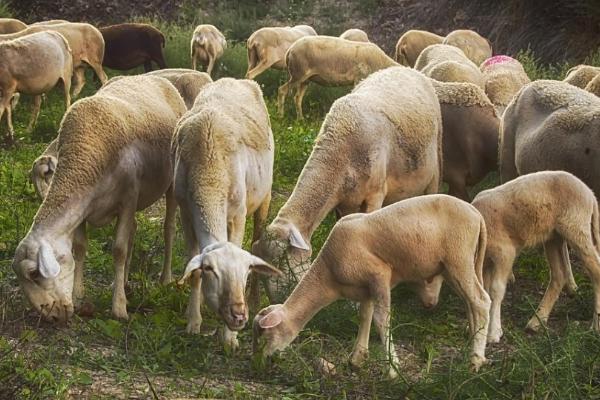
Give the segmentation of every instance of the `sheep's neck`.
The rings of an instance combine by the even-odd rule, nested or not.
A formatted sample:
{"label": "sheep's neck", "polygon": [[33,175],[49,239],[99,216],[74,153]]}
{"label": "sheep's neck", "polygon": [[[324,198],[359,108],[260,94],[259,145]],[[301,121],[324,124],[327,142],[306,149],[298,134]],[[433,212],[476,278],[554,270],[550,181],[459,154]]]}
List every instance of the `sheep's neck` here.
{"label": "sheep's neck", "polygon": [[[51,210],[51,212],[45,212],[45,207],[52,206],[53,202],[47,202],[48,197],[43,202],[35,218],[31,231],[41,237],[50,237],[54,240],[60,237],[65,237],[71,239],[76,228],[84,223],[89,211],[88,209],[90,201],[89,196],[75,196],[66,203],[62,204],[60,208]],[[38,215],[44,215],[44,218],[38,218]],[[49,191],[49,196],[53,194]]]}

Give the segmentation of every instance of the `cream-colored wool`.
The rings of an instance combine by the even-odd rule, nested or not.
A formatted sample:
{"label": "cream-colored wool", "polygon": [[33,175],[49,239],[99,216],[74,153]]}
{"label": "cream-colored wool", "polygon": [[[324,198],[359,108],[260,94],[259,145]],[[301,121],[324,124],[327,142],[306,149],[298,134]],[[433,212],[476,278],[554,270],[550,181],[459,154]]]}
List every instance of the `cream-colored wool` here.
{"label": "cream-colored wool", "polygon": [[0,18],[0,34],[8,34],[17,32],[26,29],[27,25],[21,21],[17,19],[9,18]]}
{"label": "cream-colored wool", "polygon": [[480,65],[485,60],[492,56],[492,47],[489,41],[481,36],[477,32],[470,30],[455,30],[447,35],[443,42],[443,44],[451,45],[460,48],[469,59],[477,65]]}
{"label": "cream-colored wool", "polygon": [[259,29],[250,36],[247,42],[248,60],[248,68],[245,79],[253,79],[260,74],[269,68],[282,70],[286,69],[286,53],[292,44],[299,39],[306,36],[316,36],[317,34],[312,27],[305,25],[299,25],[292,27],[267,27]]}
{"label": "cream-colored wool", "polygon": [[488,59],[480,66],[485,82],[485,92],[489,98],[496,107],[497,113],[501,116],[505,109],[513,98],[523,86],[531,82],[521,63],[517,60],[506,56],[502,56],[502,62],[493,62],[494,58]]}
{"label": "cream-colored wool", "polygon": [[73,63],[73,91],[72,95],[75,97],[79,94],[85,83],[85,66],[89,65],[103,84],[108,79],[102,68],[102,62],[104,55],[104,40],[99,30],[90,24],[84,23],[53,23],[48,24],[33,25],[24,30],[12,34],[0,35],[0,41],[13,39],[29,35],[33,33],[45,31],[53,31],[62,34],[66,39],[72,51]]}
{"label": "cream-colored wool", "polygon": [[145,75],[162,77],[168,80],[176,87],[183,99],[188,109],[192,107],[197,96],[201,89],[207,84],[212,82],[211,76],[206,73],[182,68],[173,68],[171,69],[165,69],[148,72]]}
{"label": "cream-colored wool", "polygon": [[600,96],[600,74],[594,78],[586,85],[585,90],[596,95],[596,96]]}
{"label": "cream-colored wool", "polygon": [[436,44],[429,46],[422,51],[415,64],[415,68],[431,78],[441,81],[448,82],[470,82],[484,89],[484,79],[478,67],[470,60],[465,55],[462,50],[456,47],[444,44]]}
{"label": "cream-colored wool", "polygon": [[353,41],[368,42],[369,42],[369,39],[367,33],[360,29],[353,28],[345,31],[340,35],[340,38]]}
{"label": "cream-colored wool", "polygon": [[338,86],[355,84],[374,72],[391,66],[398,65],[394,60],[389,57],[375,44],[368,42],[356,42],[328,36],[312,36],[299,39],[290,48],[286,54],[286,58],[289,80],[278,89],[278,114],[283,115],[285,99],[289,90],[293,88],[296,92],[295,99],[297,116],[302,120],[302,100],[309,82],[314,82],[321,85]]}
{"label": "cream-colored wool", "polygon": [[214,25],[206,24],[204,25],[198,25],[195,29],[193,33],[190,46],[191,50],[192,67],[193,71],[197,69],[197,64],[199,63],[205,67],[208,75],[211,75],[216,60],[222,56],[227,44],[225,37]]}
{"label": "cream-colored wool", "polygon": [[582,64],[574,67],[569,70],[566,75],[564,81],[570,84],[583,89],[590,81],[600,73],[600,67],[591,66]]}
{"label": "cream-colored wool", "polygon": [[482,271],[486,245],[486,227],[482,217],[472,205],[460,200],[446,195],[436,194],[404,200],[369,214],[352,214],[341,219],[334,227],[310,269],[283,304],[272,305],[260,311],[255,317],[253,326],[254,352],[266,357],[285,349],[318,311],[342,297],[360,303],[358,336],[350,360],[354,366],[360,366],[368,356],[368,346],[371,321],[374,322],[386,352],[390,356],[389,377],[396,378],[398,360],[390,330],[391,289],[401,282],[419,282],[433,279],[442,274],[448,278],[466,303],[470,334],[473,339],[471,362],[475,371],[484,364],[486,339],[488,328],[490,300],[483,286]]}
{"label": "cream-colored wool", "polygon": [[417,59],[421,52],[427,47],[434,44],[441,44],[445,38],[438,35],[427,31],[417,30],[409,30],[400,37],[396,45],[395,52],[395,60],[399,63],[406,66],[414,67]]}
{"label": "cream-colored wool", "polygon": [[284,288],[301,277],[310,255],[310,239],[314,231],[329,212],[335,209],[339,216],[359,212],[370,212],[408,197],[438,192],[442,171],[442,124],[439,104],[430,80],[417,71],[404,67],[391,67],[375,73],[364,80],[349,94],[335,101],[325,118],[311,154],[302,171],[293,192],[259,241],[254,244],[252,252],[273,263],[285,254],[289,254],[291,271],[285,271],[288,278],[279,282]]}

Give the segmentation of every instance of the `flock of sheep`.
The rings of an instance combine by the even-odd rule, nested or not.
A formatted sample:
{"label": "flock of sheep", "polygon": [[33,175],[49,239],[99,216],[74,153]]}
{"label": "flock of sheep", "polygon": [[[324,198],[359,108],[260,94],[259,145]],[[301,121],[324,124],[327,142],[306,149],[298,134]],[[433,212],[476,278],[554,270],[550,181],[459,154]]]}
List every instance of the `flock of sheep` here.
{"label": "flock of sheep", "polygon": [[[598,134],[600,130],[600,68],[580,66],[570,71],[565,81],[530,81],[519,61],[507,56],[492,56],[491,44],[472,30],[455,31],[444,37],[413,29],[400,37],[393,60],[356,28],[339,37],[320,36],[309,26],[259,28],[248,40],[248,79],[223,78],[213,82],[208,73],[194,71],[199,62],[210,72],[226,47],[225,37],[213,25],[198,25],[191,40],[192,69],[165,69],[107,80],[101,66],[105,47],[102,34],[89,24],[54,21],[23,26],[17,33],[0,35],[1,103],[9,122],[15,92],[40,96],[62,80],[69,107],[71,74],[74,78],[74,96],[81,90],[84,64],[92,67],[104,85],[94,95],[77,101],[66,110],[57,137],[33,165],[31,177],[42,202],[29,231],[18,247],[12,265],[28,301],[48,320],[68,320],[84,298],[83,268],[87,245],[86,225],[101,226],[117,219],[113,251],[115,273],[112,312],[116,318],[128,319],[125,290],[136,228],[135,213],[166,197],[164,230],[165,252],[161,283],[170,283],[176,211],[179,207],[188,261],[179,284],[191,283],[187,332],[199,333],[202,321],[200,305],[204,302],[223,319],[222,340],[225,348],[238,348],[237,334],[248,322],[249,309],[258,310],[260,283],[271,301],[287,300],[258,311],[253,321],[254,352],[265,357],[287,347],[319,309],[343,297],[360,303],[360,325],[350,363],[360,365],[367,355],[371,321],[390,354],[389,376],[396,377],[398,360],[390,333],[390,290],[400,282],[413,282],[424,306],[435,307],[444,277],[465,301],[473,345],[471,363],[475,370],[485,363],[485,344],[500,341],[502,334],[500,309],[516,256],[522,249],[543,243],[551,271],[549,287],[527,328],[536,331],[545,323],[563,287],[576,291],[567,246],[577,253],[592,282],[594,293],[593,329],[600,332],[600,226],[596,194],[600,191]],[[335,101],[325,118],[311,154],[290,197],[266,229],[273,177],[274,142],[269,116],[260,88],[252,79],[270,67],[288,70],[290,80],[278,89],[279,112],[289,90],[295,90],[297,117],[302,117],[301,101],[308,83],[356,86],[351,93]],[[152,33],[153,39],[113,44],[112,65],[119,64],[113,53],[130,45],[152,43],[145,57],[129,50],[136,57],[120,64],[124,68],[157,60],[155,41],[164,46],[164,36]],[[316,258],[311,262],[311,235],[331,210],[339,219]],[[498,167],[504,185],[479,193],[470,205],[467,189]],[[252,213],[254,220],[252,253],[241,248],[246,219]],[[449,195],[438,194],[442,182],[449,183]],[[272,267],[285,257],[289,264],[284,270]],[[290,295],[286,289],[298,283]]]}

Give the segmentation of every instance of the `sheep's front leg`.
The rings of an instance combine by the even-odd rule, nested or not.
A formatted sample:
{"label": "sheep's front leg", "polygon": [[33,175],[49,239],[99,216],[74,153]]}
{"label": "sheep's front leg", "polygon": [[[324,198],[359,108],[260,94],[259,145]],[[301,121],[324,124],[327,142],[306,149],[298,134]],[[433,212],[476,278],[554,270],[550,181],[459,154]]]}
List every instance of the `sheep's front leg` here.
{"label": "sheep's front leg", "polygon": [[124,282],[125,288],[129,289],[129,275],[131,263],[133,252],[135,235],[137,228],[137,221],[133,218],[128,241],[127,253],[127,257],[126,261],[125,268]]}
{"label": "sheep's front leg", "polygon": [[119,319],[128,319],[127,308],[126,309],[127,301],[125,293],[126,269],[127,260],[129,252],[131,232],[135,229],[135,220],[134,211],[127,210],[120,215],[117,222],[115,240],[113,246],[113,258],[115,273],[114,285],[113,289],[112,312],[115,317]]}
{"label": "sheep's front leg", "polygon": [[563,259],[564,270],[567,277],[566,290],[569,295],[573,296],[576,294],[578,287],[573,275],[569,254],[568,249],[567,242],[563,240],[563,245],[561,250],[561,254]]}
{"label": "sheep's front leg", "polygon": [[206,71],[208,75],[212,76],[212,71],[214,67],[215,62],[215,58],[213,56],[209,56],[209,62],[207,67],[207,71]]}
{"label": "sheep's front leg", "polygon": [[42,96],[40,95],[36,95],[33,99],[32,111],[30,121],[27,128],[28,132],[33,130],[35,126],[40,112],[42,100]]}
{"label": "sheep's front leg", "polygon": [[194,49],[192,47],[191,58],[192,64],[191,69],[196,70],[197,68],[197,64],[196,53]]}
{"label": "sheep's front leg", "polygon": [[172,261],[172,250],[175,234],[176,227],[175,226],[175,222],[177,206],[174,194],[173,186],[170,186],[165,195],[166,199],[166,207],[164,225],[163,231],[165,244],[165,250],[163,268],[160,279],[161,284],[165,285],[170,283],[172,279],[171,267]]}
{"label": "sheep's front leg", "polygon": [[83,269],[87,248],[86,224],[84,222],[78,226],[74,232],[73,245],[72,249],[75,263],[74,278],[73,295],[74,307],[76,308],[80,307],[84,297]]}
{"label": "sheep's front leg", "polygon": [[360,303],[359,316],[359,328],[357,338],[350,360],[351,365],[355,367],[360,367],[365,360],[367,359],[368,355],[369,340],[370,328],[373,317],[374,309],[374,304],[372,300],[366,300]]}
{"label": "sheep's front leg", "polygon": [[192,273],[191,280],[191,291],[187,311],[188,322],[186,328],[186,332],[192,334],[199,334],[202,322],[202,319],[200,310],[203,298],[202,299],[201,286],[201,274],[200,270],[196,270]]}
{"label": "sheep's front leg", "polygon": [[398,377],[399,361],[395,348],[390,330],[391,317],[390,306],[390,291],[388,286],[386,291],[385,289],[385,285],[381,285],[380,292],[374,305],[373,319],[383,345],[389,355],[389,365],[388,376],[390,379],[394,379]]}

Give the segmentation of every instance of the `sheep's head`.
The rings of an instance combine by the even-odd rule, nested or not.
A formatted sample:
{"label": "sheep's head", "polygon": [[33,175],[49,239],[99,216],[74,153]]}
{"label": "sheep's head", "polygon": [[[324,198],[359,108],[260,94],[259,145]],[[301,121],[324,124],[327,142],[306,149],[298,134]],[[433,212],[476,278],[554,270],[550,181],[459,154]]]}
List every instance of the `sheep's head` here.
{"label": "sheep's head", "polygon": [[419,281],[416,286],[416,290],[419,297],[422,303],[425,308],[433,308],[438,304],[441,287],[444,280],[441,274],[426,280]]}
{"label": "sheep's head", "polygon": [[16,274],[20,285],[29,301],[38,312],[47,320],[52,321],[56,320],[63,321],[68,320],[73,314],[72,294],[74,277],[74,261],[71,251],[71,247],[66,243],[61,244],[58,242],[50,244],[47,240],[28,237],[21,242],[17,248],[13,262],[12,267]]}
{"label": "sheep's head", "polygon": [[224,242],[207,246],[200,255],[196,256],[190,260],[186,267],[184,275],[180,281],[181,284],[196,270],[201,271],[202,285],[202,292],[207,303],[214,312],[218,313],[231,330],[241,330],[245,325],[248,319],[248,308],[245,301],[245,289],[248,276],[250,272],[258,273],[271,276],[280,276],[281,272],[266,262],[229,242]]}
{"label": "sheep's head", "polygon": [[44,155],[39,157],[34,162],[30,174],[30,178],[40,199],[44,199],[48,190],[50,184],[57,164],[57,158],[51,155]]}
{"label": "sheep's head", "polygon": [[271,305],[261,310],[255,317],[253,323],[253,352],[257,357],[262,358],[273,355],[277,351],[282,351],[298,336],[298,329],[294,328],[288,319],[283,305],[278,304],[276,305]]}

